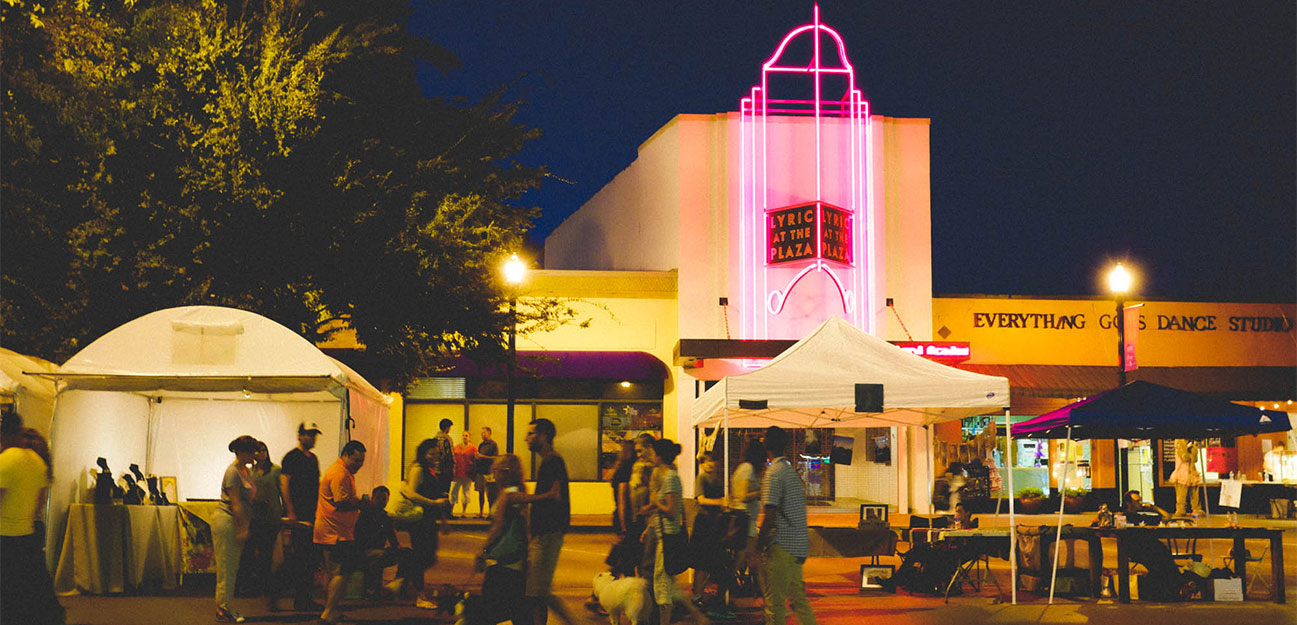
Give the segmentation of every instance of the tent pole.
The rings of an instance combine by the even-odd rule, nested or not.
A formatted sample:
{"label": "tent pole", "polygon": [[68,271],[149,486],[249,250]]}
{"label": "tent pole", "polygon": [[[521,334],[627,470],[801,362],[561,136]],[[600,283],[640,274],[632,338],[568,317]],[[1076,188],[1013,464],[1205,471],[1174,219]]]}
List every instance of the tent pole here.
{"label": "tent pole", "polygon": [[1010,554],[1011,574],[1011,603],[1016,605],[1017,587],[1018,583],[1017,574],[1016,547],[1016,528],[1015,505],[1013,485],[1012,436],[1012,429],[1010,415],[1010,408],[1006,407],[1004,413],[1006,429],[1006,453],[1004,457],[1004,463],[1007,475],[1008,493]]}
{"label": "tent pole", "polygon": [[929,508],[929,513],[935,513],[935,509],[932,506],[933,483],[935,478],[935,450],[933,446],[931,427],[929,424],[924,426],[926,446],[926,454],[928,458],[926,464],[929,471],[925,476],[926,482],[926,494],[927,492],[926,504]]}
{"label": "tent pole", "polygon": [[730,493],[729,464],[729,443],[728,406],[724,406],[723,421],[724,426],[722,431],[724,450],[724,464],[723,475],[727,477],[723,481],[725,490],[724,495],[727,501]]}
{"label": "tent pole", "polygon": [[1059,556],[1061,547],[1061,534],[1062,520],[1065,503],[1066,486],[1072,446],[1070,437],[1072,427],[1069,423],[1064,444],[1064,453],[1062,473],[1059,480],[1059,494],[1060,498],[1054,552],[1053,565],[1051,575],[1050,594],[1048,603],[1052,604],[1054,598]]}

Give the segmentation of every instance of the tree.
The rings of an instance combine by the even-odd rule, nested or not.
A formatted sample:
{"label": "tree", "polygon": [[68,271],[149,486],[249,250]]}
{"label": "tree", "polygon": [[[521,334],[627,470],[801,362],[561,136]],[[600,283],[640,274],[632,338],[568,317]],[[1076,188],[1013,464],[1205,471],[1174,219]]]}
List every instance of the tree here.
{"label": "tree", "polygon": [[[378,373],[399,383],[435,368],[437,359],[454,351],[499,357],[507,320],[495,276],[500,257],[519,243],[538,210],[518,204],[523,193],[541,183],[546,171],[520,165],[513,156],[539,132],[512,121],[521,103],[506,100],[507,89],[476,103],[424,97],[415,81],[414,63],[420,58],[450,69],[456,60],[436,46],[406,34],[408,6],[401,1],[343,2],[175,0],[123,3],[65,1],[3,7],[4,100],[3,174],[0,178],[3,341],[13,349],[61,360],[119,324],[162,307],[199,304],[236,306],[263,314],[318,342],[346,322],[386,369]],[[541,318],[574,314],[570,307],[550,301]]]}

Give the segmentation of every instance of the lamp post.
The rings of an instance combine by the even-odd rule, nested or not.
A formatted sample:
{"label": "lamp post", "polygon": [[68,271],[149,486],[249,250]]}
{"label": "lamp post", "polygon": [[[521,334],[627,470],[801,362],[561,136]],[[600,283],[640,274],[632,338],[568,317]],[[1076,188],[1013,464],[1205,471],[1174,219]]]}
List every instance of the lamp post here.
{"label": "lamp post", "polygon": [[509,286],[509,322],[508,345],[509,356],[507,366],[506,440],[506,453],[513,453],[514,449],[515,427],[514,419],[515,405],[515,385],[514,381],[517,362],[516,344],[517,324],[517,313],[516,308],[518,287],[524,280],[527,269],[526,264],[514,253],[504,266],[504,275],[505,281]]}
{"label": "lamp post", "polygon": [[[1116,313],[1115,324],[1118,331],[1118,386],[1124,386],[1128,380],[1125,368],[1125,352],[1124,299],[1131,286],[1131,274],[1119,263],[1108,273],[1108,282],[1109,290],[1115,295],[1116,303]],[[1125,492],[1129,484],[1129,468],[1119,440],[1114,440],[1114,451],[1117,467],[1117,484],[1119,493]]]}
{"label": "lamp post", "polygon": [[1125,342],[1124,309],[1125,295],[1129,291],[1132,281],[1130,273],[1119,262],[1108,275],[1109,289],[1116,297],[1116,316],[1115,320],[1118,333],[1118,386],[1124,386],[1127,381],[1125,362]]}

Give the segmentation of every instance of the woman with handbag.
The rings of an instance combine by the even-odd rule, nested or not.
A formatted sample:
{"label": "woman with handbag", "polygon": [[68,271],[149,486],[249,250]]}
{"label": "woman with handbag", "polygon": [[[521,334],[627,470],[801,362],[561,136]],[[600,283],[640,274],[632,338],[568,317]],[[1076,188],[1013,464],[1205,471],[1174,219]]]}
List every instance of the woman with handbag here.
{"label": "woman with handbag", "polygon": [[502,454],[493,462],[491,472],[501,490],[492,511],[492,523],[484,547],[475,560],[475,570],[485,571],[482,587],[482,598],[488,614],[488,621],[493,624],[509,620],[515,625],[531,625],[531,610],[525,596],[525,559],[527,548],[527,520],[522,496],[526,494],[520,460],[516,454]]}
{"label": "woman with handbag", "polygon": [[404,483],[393,496],[387,506],[388,514],[397,528],[409,530],[411,545],[411,554],[399,563],[396,578],[384,587],[394,595],[400,597],[407,588],[412,588],[417,595],[422,592],[426,570],[435,564],[438,550],[440,520],[450,504],[447,498],[438,496],[438,487],[435,478],[438,459],[438,442],[433,439],[424,439],[417,448],[415,459],[407,469]]}
{"label": "woman with handbag", "polygon": [[664,438],[653,442],[651,455],[657,466],[656,489],[651,495],[650,502],[641,512],[648,515],[650,520],[642,538],[647,542],[654,534],[656,549],[652,581],[654,597],[658,607],[660,625],[670,625],[673,604],[680,603],[689,611],[698,625],[707,625],[711,622],[678,587],[674,578],[686,568],[683,561],[687,559],[688,540],[684,525],[681,481],[674,462],[681,449],[679,444]]}

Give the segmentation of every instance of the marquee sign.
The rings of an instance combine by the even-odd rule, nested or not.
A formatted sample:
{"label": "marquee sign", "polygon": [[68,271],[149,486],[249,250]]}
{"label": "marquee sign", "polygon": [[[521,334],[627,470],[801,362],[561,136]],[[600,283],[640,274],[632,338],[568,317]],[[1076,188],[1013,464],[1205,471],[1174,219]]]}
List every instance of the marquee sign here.
{"label": "marquee sign", "polygon": [[772,265],[818,258],[850,265],[851,261],[851,240],[852,216],[848,211],[822,202],[816,202],[768,211],[766,215],[767,227],[767,262]]}
{"label": "marquee sign", "polygon": [[868,226],[874,220],[868,177],[871,161],[869,107],[855,81],[855,74],[839,32],[821,23],[818,6],[814,6],[812,23],[790,30],[762,67],[760,81],[739,103],[738,208],[739,234],[736,251],[741,337],[751,339],[800,339],[830,316],[838,315],[867,332],[872,332],[877,298],[870,276],[874,251],[873,234]]}

